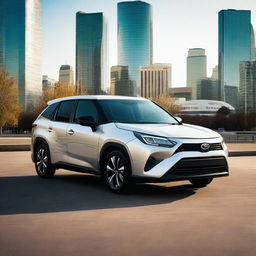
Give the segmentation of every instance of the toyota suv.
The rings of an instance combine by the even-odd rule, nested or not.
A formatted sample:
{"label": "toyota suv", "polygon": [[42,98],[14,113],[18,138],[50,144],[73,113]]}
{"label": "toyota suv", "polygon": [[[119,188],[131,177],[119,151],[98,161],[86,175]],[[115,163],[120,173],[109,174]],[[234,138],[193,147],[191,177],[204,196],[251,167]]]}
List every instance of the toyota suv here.
{"label": "toyota suv", "polygon": [[112,96],[75,96],[56,99],[49,102],[47,106],[33,123],[32,134],[32,157],[38,177],[46,178],[52,177],[57,169],[61,168],[69,170],[102,175],[108,187],[114,192],[126,192],[134,182],[165,182],[185,180],[189,180],[194,186],[203,187],[210,183],[215,177],[227,176],[229,174],[227,160],[227,148],[221,136],[212,130],[198,126],[181,123],[181,119],[172,115],[153,102],[143,98]]}

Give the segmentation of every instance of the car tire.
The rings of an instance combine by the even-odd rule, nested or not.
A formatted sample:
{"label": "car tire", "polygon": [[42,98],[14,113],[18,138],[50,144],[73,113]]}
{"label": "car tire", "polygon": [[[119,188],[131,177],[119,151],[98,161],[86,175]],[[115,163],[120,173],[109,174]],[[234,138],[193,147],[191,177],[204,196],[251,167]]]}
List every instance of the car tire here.
{"label": "car tire", "polygon": [[42,178],[49,178],[54,176],[56,170],[53,166],[51,162],[50,153],[48,146],[44,144],[41,144],[36,148],[35,153],[35,168],[38,176]]}
{"label": "car tire", "polygon": [[126,193],[131,192],[131,190],[133,186],[131,165],[129,159],[129,157],[120,150],[114,150],[109,153],[108,153],[104,159],[102,168],[104,181],[107,186],[112,192],[117,193]]}
{"label": "car tire", "polygon": [[199,187],[204,187],[211,183],[213,179],[214,178],[200,178],[198,179],[191,179],[189,180],[194,186]]}

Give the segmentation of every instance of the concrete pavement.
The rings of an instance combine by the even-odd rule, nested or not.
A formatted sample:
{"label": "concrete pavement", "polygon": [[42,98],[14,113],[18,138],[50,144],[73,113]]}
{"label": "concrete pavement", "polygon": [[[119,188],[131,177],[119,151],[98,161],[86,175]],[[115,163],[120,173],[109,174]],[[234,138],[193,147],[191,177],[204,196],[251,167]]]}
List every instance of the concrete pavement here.
{"label": "concrete pavement", "polygon": [[229,158],[231,176],[217,179],[206,188],[196,189],[187,182],[179,182],[153,185],[145,184],[138,185],[134,193],[129,195],[116,195],[106,190],[98,177],[64,171],[58,171],[54,179],[41,179],[36,176],[29,152],[0,152],[0,255],[6,256],[77,255],[120,255],[124,256],[139,255],[188,255],[192,256],[233,255],[255,255],[256,247],[256,157]]}

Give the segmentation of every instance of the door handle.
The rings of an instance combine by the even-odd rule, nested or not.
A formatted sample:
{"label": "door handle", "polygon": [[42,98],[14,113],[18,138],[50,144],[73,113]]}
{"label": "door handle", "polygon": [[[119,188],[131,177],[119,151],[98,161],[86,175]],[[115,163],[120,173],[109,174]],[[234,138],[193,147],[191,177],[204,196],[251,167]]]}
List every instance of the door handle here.
{"label": "door handle", "polygon": [[48,132],[52,132],[53,128],[52,127],[48,127]]}
{"label": "door handle", "polygon": [[69,131],[68,129],[68,134],[71,135],[75,134],[74,133],[74,132],[71,128]]}

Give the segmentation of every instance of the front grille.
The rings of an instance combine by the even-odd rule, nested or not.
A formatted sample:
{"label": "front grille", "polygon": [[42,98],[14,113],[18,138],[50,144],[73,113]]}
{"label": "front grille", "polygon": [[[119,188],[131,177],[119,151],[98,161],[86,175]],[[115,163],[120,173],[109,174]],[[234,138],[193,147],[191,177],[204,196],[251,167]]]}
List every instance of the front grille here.
{"label": "front grille", "polygon": [[205,157],[203,158],[184,158],[182,159],[173,166],[164,176],[176,176],[180,177],[189,176],[189,177],[201,175],[212,174],[224,173],[224,172],[228,173],[228,167],[226,159],[223,157]]}
{"label": "front grille", "polygon": [[[187,151],[192,151],[207,152],[205,151],[203,151],[201,147],[202,143],[195,144],[185,143],[186,144],[182,144],[175,152],[175,153]],[[210,143],[210,148],[206,151],[209,152],[207,151],[221,150],[223,149],[221,143]]]}

